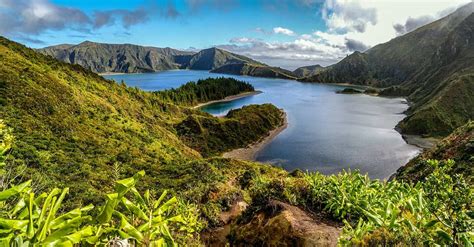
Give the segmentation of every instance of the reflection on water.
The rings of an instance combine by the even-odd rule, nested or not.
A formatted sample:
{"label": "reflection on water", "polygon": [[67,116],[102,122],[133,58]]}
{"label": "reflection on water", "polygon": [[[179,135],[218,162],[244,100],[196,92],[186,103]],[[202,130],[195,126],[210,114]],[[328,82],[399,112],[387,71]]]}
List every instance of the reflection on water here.
{"label": "reflection on water", "polygon": [[[405,143],[400,134],[394,130],[395,125],[404,118],[403,112],[408,107],[404,99],[398,98],[384,98],[365,95],[357,95],[335,94],[341,87],[332,85],[303,83],[280,79],[272,79],[238,76],[230,76],[249,82],[258,90],[264,91],[263,93],[229,102],[212,104],[201,109],[215,115],[224,115],[231,109],[239,108],[248,104],[272,103],[286,111],[289,124],[287,128],[262,150],[257,155],[257,161],[272,163],[291,171],[296,168],[303,170],[319,171],[325,174],[332,174],[344,169],[357,169],[373,178],[385,178],[389,176],[419,152],[418,148]],[[106,76],[117,81],[124,80],[129,86],[136,86],[146,90],[160,90],[177,87],[186,82],[208,77],[229,76],[210,73],[206,71],[175,70],[157,73]]]}

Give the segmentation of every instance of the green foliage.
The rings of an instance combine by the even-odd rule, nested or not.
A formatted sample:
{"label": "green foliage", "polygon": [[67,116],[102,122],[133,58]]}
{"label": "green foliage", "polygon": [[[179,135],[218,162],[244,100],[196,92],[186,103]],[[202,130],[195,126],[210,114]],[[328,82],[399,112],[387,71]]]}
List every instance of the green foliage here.
{"label": "green foliage", "polygon": [[426,206],[428,210],[442,226],[437,231],[437,239],[436,243],[449,244],[455,243],[459,245],[463,244],[467,245],[474,240],[474,192],[472,187],[467,184],[461,174],[449,175],[454,163],[451,159],[441,163],[430,159],[429,164],[434,167],[434,171],[426,180],[422,185],[428,199]]}
{"label": "green foliage", "polygon": [[191,106],[210,101],[223,99],[228,96],[236,95],[241,93],[254,91],[254,87],[250,84],[246,82],[237,80],[233,78],[226,78],[222,77],[220,78],[210,78],[199,80],[196,82],[189,82],[176,89],[172,89],[155,92],[154,94],[164,101],[174,103],[180,105]]}
{"label": "green foliage", "polygon": [[[70,187],[70,199],[64,202],[66,208],[73,208],[78,205],[97,204],[103,203],[105,192],[113,189],[113,178],[131,176],[141,170],[147,172],[138,187],[150,189],[151,193],[159,193],[166,189],[172,189],[174,193],[180,188],[190,190],[195,188],[186,188],[185,184],[196,185],[202,192],[215,185],[211,179],[193,180],[181,171],[195,173],[190,165],[194,162],[204,164],[200,154],[182,141],[186,136],[177,134],[175,127],[190,115],[198,117],[203,116],[211,122],[222,122],[216,118],[197,110],[167,102],[160,93],[146,92],[107,80],[81,67],[60,62],[4,38],[0,38],[0,55],[2,62],[0,69],[0,97],[3,101],[0,116],[11,129],[15,139],[10,150],[11,155],[7,163],[12,175],[8,180],[17,183],[31,179],[37,188]],[[191,105],[195,103],[182,101],[187,97],[191,100],[203,100],[221,98],[231,94],[254,90],[249,84],[231,79],[217,78],[189,84],[180,89],[164,93],[172,98],[173,92],[179,92],[187,96],[177,98],[182,104]],[[236,145],[225,141],[235,141],[235,137],[220,139],[220,143],[227,147]],[[240,121],[228,120],[232,125],[238,127]],[[200,140],[206,146],[213,146],[216,144]],[[250,134],[266,135],[262,131],[250,132]],[[210,165],[214,171],[220,163]],[[191,193],[186,193],[190,199],[195,199]],[[250,144],[240,141],[241,147]],[[268,128],[268,123],[262,123],[263,128]],[[253,141],[257,136],[252,136],[248,140]],[[205,172],[200,178],[208,176]],[[262,118],[257,118],[261,121],[267,121]]]}
{"label": "green foliage", "polygon": [[248,144],[259,140],[269,132],[282,124],[284,120],[283,112],[271,104],[265,104],[261,105],[248,105],[240,109],[232,110],[223,118],[217,118],[206,115],[191,115],[181,122],[176,125],[177,134],[186,145],[198,151],[205,157],[213,156],[232,149],[243,147]]}
{"label": "green foliage", "polygon": [[0,176],[5,174],[4,173],[4,169],[6,165],[6,159],[10,151],[13,140],[13,136],[11,134],[11,129],[8,128],[2,120],[0,120]]}
{"label": "green foliage", "polygon": [[397,170],[393,177],[397,179],[414,183],[424,180],[427,177],[433,172],[434,167],[426,161],[432,159],[439,160],[453,159],[455,163],[451,169],[449,175],[453,176],[456,174],[463,174],[465,180],[470,184],[474,184],[474,121],[470,121],[457,129],[447,137],[437,143],[433,148],[425,150],[420,154],[405,165]]}
{"label": "green foliage", "polygon": [[428,161],[433,166],[434,171],[425,181],[415,185],[403,182],[370,180],[367,176],[356,172],[344,172],[334,175],[326,176],[319,173],[308,173],[303,178],[295,177],[274,178],[258,175],[251,181],[250,192],[252,199],[252,208],[245,214],[250,217],[254,211],[267,204],[270,199],[274,199],[286,201],[294,205],[299,205],[313,212],[324,212],[345,223],[340,241],[341,245],[401,245],[459,245],[470,246],[474,238],[474,223],[472,211],[474,199],[473,188],[466,183],[461,175],[450,176],[453,161],[440,162],[436,161]]}
{"label": "green foliage", "polygon": [[55,188],[49,194],[43,193],[36,197],[31,188],[31,181],[16,185],[0,193],[0,237],[0,243],[7,246],[71,246],[79,244],[109,244],[118,238],[137,242],[143,246],[175,246],[176,243],[172,236],[175,233],[184,232],[179,241],[185,241],[201,230],[202,226],[197,217],[198,213],[194,205],[185,203],[174,197],[168,198],[164,191],[158,199],[153,199],[148,190],[143,195],[138,192],[135,185],[145,172],[139,172],[133,177],[117,181],[114,193],[108,194],[105,204],[101,207],[97,217],[92,218],[94,206],[90,205],[62,213],[61,206],[69,190],[68,187],[62,190]]}

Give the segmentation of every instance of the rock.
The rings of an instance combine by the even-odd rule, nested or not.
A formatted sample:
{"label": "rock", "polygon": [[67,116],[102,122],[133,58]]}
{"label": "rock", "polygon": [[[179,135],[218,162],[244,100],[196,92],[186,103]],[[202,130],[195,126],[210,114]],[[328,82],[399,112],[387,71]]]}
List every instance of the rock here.
{"label": "rock", "polygon": [[232,226],[230,239],[231,245],[240,246],[336,246],[341,230],[337,223],[332,222],[320,219],[304,211],[299,208],[273,199],[266,207],[255,214],[248,223],[242,224],[235,224]]}
{"label": "rock", "polygon": [[336,92],[336,93],[341,94],[359,94],[364,93],[360,91],[352,88],[343,88],[345,89]]}
{"label": "rock", "polygon": [[248,206],[246,202],[242,200],[237,200],[239,201],[234,202],[229,210],[221,213],[219,217],[223,225],[210,231],[202,233],[201,237],[206,246],[225,246],[228,242],[227,238],[231,231],[231,224],[236,218],[242,214]]}

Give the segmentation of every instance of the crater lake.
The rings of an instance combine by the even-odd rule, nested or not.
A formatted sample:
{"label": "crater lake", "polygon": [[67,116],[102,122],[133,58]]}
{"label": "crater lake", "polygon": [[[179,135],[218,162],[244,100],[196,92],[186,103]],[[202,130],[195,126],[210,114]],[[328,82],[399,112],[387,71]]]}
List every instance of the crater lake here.
{"label": "crater lake", "polygon": [[405,164],[421,150],[417,147],[406,143],[398,132],[394,129],[397,123],[405,117],[403,113],[408,107],[406,100],[402,98],[387,98],[358,94],[336,94],[345,86],[313,83],[303,83],[291,80],[275,79],[209,73],[208,71],[183,70],[173,70],[154,73],[103,75],[118,82],[123,81],[129,86],[136,87],[149,91],[155,91],[178,87],[187,82],[210,77],[231,77],[251,83],[258,90],[263,93],[227,102],[217,103],[204,106],[200,109],[214,115],[225,115],[229,110],[252,104],[272,103],[286,112],[288,120],[288,127],[257,153],[256,160],[262,162],[280,166],[289,171],[296,169],[315,171],[319,171],[324,174],[334,174],[344,169],[359,170],[363,173],[368,173],[371,178],[378,179],[388,178],[401,166]]}

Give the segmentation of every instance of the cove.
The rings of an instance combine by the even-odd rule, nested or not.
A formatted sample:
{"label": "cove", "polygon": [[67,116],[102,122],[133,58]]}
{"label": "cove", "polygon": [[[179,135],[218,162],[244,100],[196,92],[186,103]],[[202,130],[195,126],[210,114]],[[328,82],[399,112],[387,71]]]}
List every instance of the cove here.
{"label": "cove", "polygon": [[178,87],[186,82],[211,77],[231,77],[251,83],[255,88],[263,93],[231,101],[212,104],[204,106],[202,110],[215,115],[225,115],[229,110],[252,104],[272,103],[286,112],[288,119],[288,127],[260,151],[256,157],[257,161],[274,164],[290,171],[297,169],[313,171],[318,171],[324,174],[333,174],[345,169],[357,169],[375,179],[383,179],[388,177],[417,154],[420,149],[405,142],[402,137],[394,128],[398,122],[406,116],[402,113],[409,107],[403,98],[385,98],[359,94],[349,95],[335,93],[344,86],[310,83],[303,83],[291,80],[261,78],[210,73],[206,71],[178,70],[173,70],[156,73],[108,75],[104,77],[118,81],[123,80],[128,86],[135,86],[148,91],[155,91]]}

